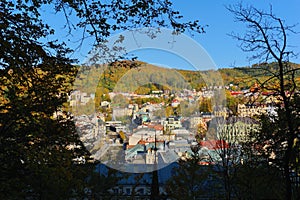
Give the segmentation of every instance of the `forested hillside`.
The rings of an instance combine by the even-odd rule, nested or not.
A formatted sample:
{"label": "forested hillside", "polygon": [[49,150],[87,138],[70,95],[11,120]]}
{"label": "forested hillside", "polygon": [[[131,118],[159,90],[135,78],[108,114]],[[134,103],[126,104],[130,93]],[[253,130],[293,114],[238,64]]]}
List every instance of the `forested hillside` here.
{"label": "forested hillside", "polygon": [[[218,86],[223,85],[229,86],[230,85],[234,86],[234,89],[249,89],[256,82],[262,82],[271,76],[272,72],[276,70],[276,65],[273,63],[269,64],[253,65],[249,67],[222,68],[215,71],[211,70],[207,71],[196,71],[186,70],[170,69],[156,66],[140,61],[127,61],[114,62],[104,68],[98,65],[87,67],[92,71],[96,71],[99,73],[87,73],[85,74],[83,70],[78,77],[82,82],[78,85],[86,87],[83,90],[91,94],[93,88],[87,87],[92,83],[96,83],[99,88],[104,88],[110,92],[112,91],[135,92],[139,94],[148,94],[152,91],[156,90],[173,89],[179,89],[186,88],[199,90],[205,86],[209,86],[214,85]],[[291,68],[300,68],[300,65],[291,63]],[[296,81],[300,81],[299,73],[294,75],[297,76]],[[270,72],[268,74],[264,69],[268,67]]]}

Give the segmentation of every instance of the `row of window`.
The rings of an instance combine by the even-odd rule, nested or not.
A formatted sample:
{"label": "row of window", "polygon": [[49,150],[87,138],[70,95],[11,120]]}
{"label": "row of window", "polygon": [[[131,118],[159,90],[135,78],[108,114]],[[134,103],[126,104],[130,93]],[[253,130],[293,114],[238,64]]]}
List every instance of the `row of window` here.
{"label": "row of window", "polygon": [[[132,193],[132,188],[128,187],[124,188],[113,188],[113,193],[116,194],[131,195]],[[135,188],[135,194],[142,195],[149,195],[150,193],[150,189],[148,192],[147,188],[141,187],[137,187],[139,188]]]}

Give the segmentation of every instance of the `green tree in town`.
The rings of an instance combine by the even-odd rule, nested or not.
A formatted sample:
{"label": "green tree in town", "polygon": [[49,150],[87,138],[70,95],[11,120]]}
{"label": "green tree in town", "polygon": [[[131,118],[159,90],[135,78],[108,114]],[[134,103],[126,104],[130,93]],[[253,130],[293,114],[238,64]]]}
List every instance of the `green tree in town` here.
{"label": "green tree in town", "polygon": [[165,116],[168,117],[173,116],[174,115],[174,111],[172,106],[167,106],[165,109]]}
{"label": "green tree in town", "polygon": [[122,94],[118,94],[112,98],[112,105],[117,107],[121,107],[125,108],[129,102],[127,98],[123,95]]}
{"label": "green tree in town", "polygon": [[203,98],[199,100],[199,108],[200,112],[212,112],[212,104],[211,99],[207,98]]}
{"label": "green tree in town", "polygon": [[206,136],[207,128],[206,124],[204,123],[206,122],[201,122],[197,125],[196,130],[196,135],[195,137],[198,142],[202,141]]}
{"label": "green tree in town", "polygon": [[145,95],[150,94],[151,90],[150,88],[142,86],[143,87],[140,87],[136,90],[135,91],[136,94]]}
{"label": "green tree in town", "polygon": [[232,112],[233,115],[237,115],[238,114],[237,112],[238,104],[241,103],[242,103],[242,99],[238,97],[233,97],[228,90],[227,92],[226,90],[226,102],[227,106]]}

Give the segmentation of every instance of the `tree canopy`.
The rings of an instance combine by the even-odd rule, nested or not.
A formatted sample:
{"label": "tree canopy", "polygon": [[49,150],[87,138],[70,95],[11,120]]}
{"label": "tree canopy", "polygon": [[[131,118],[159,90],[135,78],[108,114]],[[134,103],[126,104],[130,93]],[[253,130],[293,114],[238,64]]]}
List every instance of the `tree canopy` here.
{"label": "tree canopy", "polygon": [[69,1],[61,0],[41,0],[23,1],[5,0],[0,2],[0,123],[0,160],[1,164],[0,171],[0,199],[7,199],[33,198],[46,199],[78,197],[82,194],[85,185],[84,182],[89,170],[82,170],[82,165],[75,161],[77,157],[89,160],[89,155],[80,141],[76,132],[71,116],[61,110],[63,103],[67,101],[77,69],[73,65],[76,61],[69,58],[74,49],[70,49],[64,42],[59,40],[55,34],[57,30],[53,29],[42,16],[42,11],[45,7],[57,13],[63,13],[65,17],[65,28],[66,34],[71,34],[75,30],[82,30],[81,42],[88,37],[93,37],[95,45],[102,42],[115,31],[141,27],[169,27],[178,32],[189,30],[200,32],[204,31],[197,21],[191,22],[184,22],[179,12],[172,10],[172,2],[156,0],[152,1],[137,0],[125,1],[121,0],[101,1],[73,0]]}

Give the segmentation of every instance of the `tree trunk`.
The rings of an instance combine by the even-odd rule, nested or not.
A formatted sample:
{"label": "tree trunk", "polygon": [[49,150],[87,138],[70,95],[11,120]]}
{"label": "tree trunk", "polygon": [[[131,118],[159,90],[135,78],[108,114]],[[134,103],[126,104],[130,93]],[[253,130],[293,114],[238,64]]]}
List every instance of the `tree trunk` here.
{"label": "tree trunk", "polygon": [[287,200],[291,200],[292,198],[292,184],[290,178],[290,164],[291,154],[293,142],[293,138],[294,133],[293,122],[291,121],[292,117],[292,112],[290,106],[290,102],[286,95],[284,85],[284,67],[282,61],[283,60],[278,60],[279,69],[280,87],[280,92],[283,99],[284,106],[285,112],[285,117],[287,121],[288,128],[287,139],[287,148],[285,152],[284,159],[284,172],[285,180],[286,198]]}

